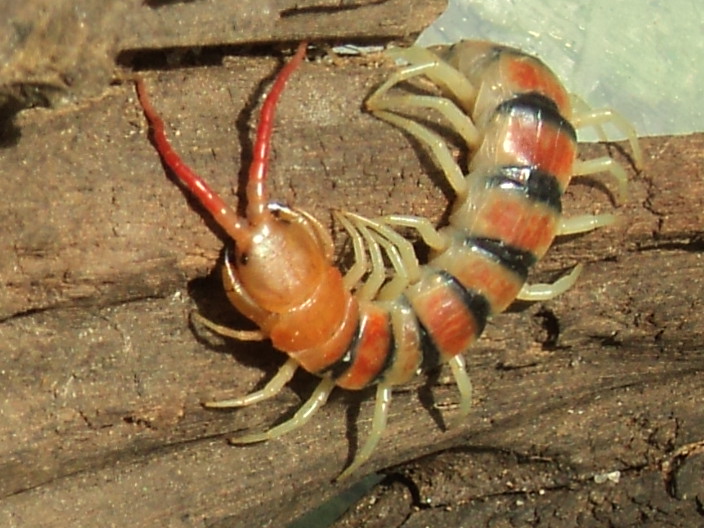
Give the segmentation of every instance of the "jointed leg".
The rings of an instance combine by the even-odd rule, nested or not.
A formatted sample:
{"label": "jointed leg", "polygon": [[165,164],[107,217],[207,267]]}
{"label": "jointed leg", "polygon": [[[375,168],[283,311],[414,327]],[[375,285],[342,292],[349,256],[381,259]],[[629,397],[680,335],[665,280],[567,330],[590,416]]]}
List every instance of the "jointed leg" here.
{"label": "jointed leg", "polygon": [[346,289],[351,290],[357,286],[368,269],[368,263],[366,251],[364,247],[364,240],[358,231],[346,217],[344,212],[335,211],[334,215],[337,221],[341,224],[352,240],[353,247],[354,263],[347,272],[343,278],[343,282]]}
{"label": "jointed leg", "polygon": [[[408,241],[389,227],[380,223],[350,212],[337,212],[336,217],[350,235],[353,243],[356,262],[348,272],[344,279],[347,286],[351,288],[358,285],[365,273],[370,272],[363,283],[357,289],[357,297],[366,300],[378,298],[380,290],[386,278],[386,269],[381,248],[385,251],[396,273],[395,277],[383,290],[392,287],[396,295],[403,290],[408,283],[417,280],[420,274],[419,265],[412,246]],[[371,262],[367,261],[366,251],[368,250]]]}
{"label": "jointed leg", "polygon": [[289,359],[285,364],[281,366],[276,375],[267,383],[265,387],[258,391],[256,391],[242,397],[227,400],[204,402],[203,405],[209,408],[222,408],[243,407],[269,399],[278,394],[282,389],[292,378],[298,366],[294,359]]}
{"label": "jointed leg", "polygon": [[466,370],[466,364],[463,355],[455,355],[449,362],[449,364],[460,393],[460,398],[459,413],[456,418],[448,422],[450,427],[457,425],[469,414],[472,404],[472,394],[473,390],[471,380]]}
{"label": "jointed leg", "polygon": [[386,267],[384,263],[383,258],[379,244],[369,232],[368,230],[357,226],[361,233],[365,241],[369,251],[371,263],[371,270],[363,285],[357,291],[357,298],[364,300],[373,300],[377,295],[386,278]]}
{"label": "jointed leg", "polygon": [[[604,125],[609,123],[625,135],[631,147],[633,161],[637,169],[641,169],[643,164],[643,158],[636,131],[632,124],[620,114],[611,109],[592,110],[582,98],[572,94],[571,99],[574,111],[571,121],[575,128],[581,128],[590,126],[595,129],[601,141],[608,141],[608,137],[604,129]],[[609,157],[604,157],[590,160],[577,162],[575,166],[575,175],[582,175],[595,174],[599,172],[607,172],[616,180],[619,190],[620,199],[624,200],[627,195],[627,185],[628,181],[626,173],[622,166]]]}
{"label": "jointed leg", "polygon": [[310,397],[299,409],[292,418],[264,432],[245,435],[238,437],[230,438],[229,442],[233,444],[245,444],[259,442],[277,438],[285,434],[301,427],[307,423],[316,411],[320,409],[326,402],[335,385],[333,380],[325,377],[319,384]]}
{"label": "jointed leg", "polygon": [[445,95],[450,95],[459,102],[466,111],[473,105],[477,92],[475,88],[462,73],[442,60],[433,52],[425,48],[417,46],[406,48],[399,48],[390,50],[386,53],[392,58],[405,60],[411,64],[402,68],[393,73],[375,92],[367,101],[367,107],[372,111],[379,100],[383,98],[390,88],[403,81],[423,75],[443,90]]}
{"label": "jointed leg", "polygon": [[568,218],[562,218],[557,229],[557,235],[562,236],[582,233],[591,231],[600,228],[609,226],[614,224],[616,220],[615,216],[608,213],[596,215],[586,214]]}
{"label": "jointed leg", "polygon": [[[583,128],[589,125],[582,122],[581,116],[591,114],[592,109],[583,98],[575,94],[570,94],[570,101],[573,111],[570,121],[576,129]],[[608,136],[602,124],[595,123],[591,125],[597,134],[601,142],[608,142]]]}
{"label": "jointed leg", "polygon": [[643,162],[643,158],[637,136],[636,130],[630,122],[620,114],[611,109],[601,109],[599,110],[585,110],[581,112],[576,112],[571,121],[575,128],[580,128],[588,126],[592,126],[596,128],[601,138],[606,135],[603,131],[603,125],[610,123],[625,135],[631,147],[634,164],[638,169],[642,168]]}
{"label": "jointed leg", "polygon": [[364,444],[350,466],[347,467],[336,479],[337,481],[347,478],[365,462],[368,460],[378,443],[386,426],[392,391],[390,386],[383,384],[378,384],[371,430]]}
{"label": "jointed leg", "polygon": [[[376,232],[372,235],[384,249],[394,270],[394,276],[380,289],[375,298],[378,300],[391,300],[396,299],[411,282],[417,281],[420,276],[420,268],[414,254],[413,257],[415,266],[410,271],[405,263],[399,247]],[[411,250],[413,249],[409,242],[405,241]]]}
{"label": "jointed leg", "polygon": [[609,157],[602,157],[588,160],[575,162],[574,169],[574,176],[594,175],[603,172],[608,173],[616,182],[618,186],[618,194],[621,201],[626,199],[628,192],[628,180],[627,175],[623,167],[616,161]]}
{"label": "jointed leg", "polygon": [[376,232],[380,236],[376,239],[380,241],[385,240],[389,242],[383,246],[389,249],[393,248],[398,253],[398,258],[399,272],[408,276],[410,281],[416,281],[420,274],[418,261],[411,243],[394,230],[383,223],[377,221],[359,217],[361,221],[370,229]]}
{"label": "jointed leg", "polygon": [[578,263],[568,274],[561,277],[553,283],[547,283],[525,284],[516,297],[521,300],[533,302],[549,300],[563,293],[575,284],[583,269],[583,265]]}
{"label": "jointed leg", "polygon": [[192,318],[199,323],[202,324],[217,334],[242,341],[260,341],[266,339],[266,336],[259,330],[238,330],[214,323],[197,312],[192,312]]}
{"label": "jointed leg", "polygon": [[446,144],[440,136],[416,122],[387,111],[379,111],[374,114],[380,118],[385,120],[406,131],[423,143],[430,149],[436,161],[444,173],[449,183],[459,198],[464,197],[467,189],[467,185],[462,171],[455,161]]}
{"label": "jointed leg", "polygon": [[407,286],[420,278],[420,266],[411,243],[391,228],[381,223],[348,212],[348,217],[360,231],[365,232],[375,240],[384,250],[395,271],[393,279],[387,283],[375,297],[380,300],[396,298]]}
{"label": "jointed leg", "polygon": [[442,251],[448,247],[450,242],[447,236],[441,234],[431,222],[427,218],[408,215],[398,215],[394,214],[376,218],[375,221],[381,223],[389,225],[407,227],[417,231],[424,243],[433,250]]}
{"label": "jointed leg", "polygon": [[411,108],[424,108],[433,109],[440,113],[451,125],[454,130],[462,137],[470,149],[476,149],[479,145],[482,138],[480,133],[468,115],[450,99],[438,96],[420,95],[392,95],[368,104],[369,110],[376,114],[381,111],[397,112]]}

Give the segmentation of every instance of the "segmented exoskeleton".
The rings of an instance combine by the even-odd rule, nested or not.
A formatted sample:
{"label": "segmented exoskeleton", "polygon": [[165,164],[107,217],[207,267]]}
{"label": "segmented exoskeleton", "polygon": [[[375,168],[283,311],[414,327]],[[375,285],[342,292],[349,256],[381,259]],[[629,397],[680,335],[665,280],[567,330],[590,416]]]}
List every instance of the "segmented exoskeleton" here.
{"label": "segmented exoskeleton", "polygon": [[[304,58],[305,43],[282,70],[263,105],[246,192],[247,212],[243,219],[182,162],[165,139],[164,126],[148,100],[143,82],[137,81],[138,96],[153,130],[154,142],[165,163],[231,237],[235,247],[226,253],[223,278],[228,297],[239,311],[258,325],[259,331],[232,330],[199,318],[214,331],[241,340],[270,338],[274,346],[291,357],[263,389],[237,399],[205,403],[209,407],[242,407],[273,397],[284,387],[299,366],[323,378],[307,402],[287,421],[267,431],[231,439],[238,445],[271,439],[304,425],[326,400],[335,386],[355,390],[377,384],[376,403],[370,434],[352,464],[339,477],[347,476],[369,458],[385,427],[392,388],[441,363],[448,361],[461,393],[460,414],[466,416],[471,406],[471,385],[462,355],[482,332],[488,317],[505,309],[515,299],[548,299],[567,289],[577,279],[580,267],[553,284],[524,285],[529,269],[546,252],[555,235],[586,231],[611,223],[611,215],[585,216],[561,221],[560,198],[572,175],[608,171],[625,187],[625,171],[608,158],[576,163],[576,138],[573,125],[600,125],[609,118],[628,132],[636,157],[640,157],[635,136],[624,121],[610,114],[587,113],[571,115],[568,97],[553,75],[540,61],[521,52],[487,43],[461,43],[454,47],[437,49],[409,48],[398,53],[412,65],[398,71],[369,98],[366,106],[378,116],[400,126],[430,147],[458,197],[448,225],[438,231],[424,218],[395,215],[372,220],[350,213],[338,213],[336,217],[351,236],[356,261],[344,276],[332,264],[332,241],[319,222],[303,211],[269,203],[266,177],[274,108],[290,74]],[[396,113],[412,107],[438,108],[467,142],[472,152],[468,175],[463,175],[441,138],[418,123]],[[394,84],[423,74],[443,90],[443,96],[389,94]],[[427,264],[420,266],[410,243],[394,229],[398,226],[414,227],[432,250]],[[391,262],[395,275],[386,281],[386,262]]]}

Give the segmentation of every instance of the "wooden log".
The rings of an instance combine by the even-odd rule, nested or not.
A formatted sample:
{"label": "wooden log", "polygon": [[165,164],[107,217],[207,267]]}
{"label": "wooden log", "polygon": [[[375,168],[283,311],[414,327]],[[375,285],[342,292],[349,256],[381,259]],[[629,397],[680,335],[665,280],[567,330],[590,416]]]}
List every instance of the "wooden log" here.
{"label": "wooden log", "polygon": [[[283,357],[265,343],[254,346],[220,339],[188,326],[188,314],[195,309],[218,321],[240,326],[214,276],[223,236],[167,177],[151,144],[130,83],[105,88],[102,96],[58,109],[21,112],[16,121],[22,136],[0,152],[0,219],[0,382],[4,395],[0,409],[0,522],[3,526],[146,525],[280,526],[346,486],[329,482],[354,455],[367,430],[372,404],[369,393],[337,393],[307,427],[282,439],[246,447],[229,447],[224,438],[249,429],[263,429],[294,410],[313,388],[315,379],[302,374],[275,400],[231,413],[202,409],[200,401],[248,392],[274,373]],[[386,468],[435,452],[441,455],[413,463],[405,472],[434,503],[485,513],[476,501],[508,489],[508,480],[546,510],[558,503],[540,497],[539,490],[559,486],[555,499],[581,501],[607,516],[592,501],[592,475],[618,470],[628,476],[606,496],[632,497],[641,489],[646,502],[696,522],[696,502],[672,498],[660,470],[672,458],[675,469],[700,455],[674,457],[678,449],[704,439],[701,384],[704,275],[701,265],[704,183],[700,161],[704,135],[643,140],[647,168],[632,179],[631,196],[618,210],[620,226],[571,239],[555,247],[536,272],[535,280],[553,278],[579,261],[588,266],[578,285],[556,301],[515,309],[495,318],[468,361],[476,390],[474,410],[464,425],[444,432],[442,416],[452,416],[458,398],[446,371],[395,392],[388,431],[365,471]],[[290,81],[277,113],[272,170],[273,194],[329,223],[331,208],[349,209],[369,216],[393,212],[420,214],[440,222],[449,204],[441,176],[425,151],[399,132],[363,113],[361,102],[388,73],[391,65],[370,57],[306,62]],[[166,120],[169,135],[189,163],[226,196],[246,172],[259,98],[281,61],[260,55],[223,58],[222,65],[144,73],[155,105]],[[570,188],[564,201],[567,214],[613,210],[606,187],[582,181]],[[512,511],[514,502],[495,500],[491,511]],[[585,156],[602,155],[605,146],[586,147]],[[337,232],[341,259],[350,252]],[[501,479],[507,459],[516,461]],[[396,500],[395,507],[411,509],[408,502]]]}

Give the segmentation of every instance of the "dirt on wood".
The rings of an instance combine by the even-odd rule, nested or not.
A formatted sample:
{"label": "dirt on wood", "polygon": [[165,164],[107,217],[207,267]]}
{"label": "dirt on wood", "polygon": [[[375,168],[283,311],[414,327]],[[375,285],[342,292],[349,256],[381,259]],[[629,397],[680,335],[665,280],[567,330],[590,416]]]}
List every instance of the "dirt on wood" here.
{"label": "dirt on wood", "polygon": [[[291,44],[305,37],[318,42],[318,59],[306,62],[289,82],[277,112],[271,175],[274,197],[305,209],[333,230],[341,260],[351,252],[329,213],[338,208],[370,216],[392,213],[417,214],[441,223],[451,198],[432,159],[416,142],[363,111],[362,102],[394,67],[379,55],[344,58],[330,54],[323,44],[343,42],[382,43],[411,36],[435,19],[443,4],[421,1],[356,2],[272,2],[268,14],[253,8],[264,3],[190,2],[86,2],[83,11],[69,9],[70,2],[27,2],[8,11],[17,38],[0,42],[7,69],[1,70],[0,236],[0,525],[11,527],[126,526],[283,526],[350,485],[330,482],[355,455],[369,428],[373,394],[338,391],[308,426],[281,439],[245,447],[230,447],[225,438],[245,431],[265,429],[296,409],[316,385],[313,377],[301,374],[275,399],[231,413],[203,409],[202,401],[245,394],[273,375],[284,358],[267,343],[251,345],[220,338],[188,323],[192,311],[234,328],[245,324],[226,302],[216,273],[225,237],[170,179],[147,137],[146,124],[129,78],[139,71],[179,153],[220,192],[236,202],[238,183],[245,177],[259,102]],[[564,201],[565,214],[616,211],[621,221],[614,227],[562,240],[531,276],[532,282],[552,280],[581,261],[587,267],[575,288],[550,302],[518,305],[493,320],[467,360],[475,389],[473,410],[464,424],[446,430],[459,399],[447,369],[395,391],[386,435],[361,474],[384,470],[389,476],[334,526],[696,526],[704,522],[704,256],[704,135],[644,139],[645,167],[639,174],[630,169],[629,197],[614,205],[608,186],[585,178],[569,188]],[[586,158],[608,154],[630,168],[627,145],[590,145],[581,152]]]}

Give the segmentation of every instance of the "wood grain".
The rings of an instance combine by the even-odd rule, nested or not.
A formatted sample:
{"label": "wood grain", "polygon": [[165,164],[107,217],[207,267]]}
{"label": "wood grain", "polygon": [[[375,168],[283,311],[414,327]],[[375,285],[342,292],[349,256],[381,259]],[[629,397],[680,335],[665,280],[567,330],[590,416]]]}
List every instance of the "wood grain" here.
{"label": "wood grain", "polygon": [[[254,346],[220,339],[189,325],[188,314],[195,309],[220,322],[242,324],[225,302],[214,272],[222,245],[221,236],[169,179],[149,141],[132,85],[125,81],[69,106],[21,112],[15,122],[22,135],[0,151],[0,246],[0,383],[4,396],[0,410],[0,523],[4,526],[281,526],[345,487],[329,482],[355,454],[371,420],[371,395],[338,392],[307,428],[278,440],[246,447],[229,447],[224,438],[240,431],[265,428],[293,411],[314,387],[314,378],[301,374],[276,400],[232,413],[202,409],[201,401],[249,392],[274,373],[283,358],[265,343]],[[535,280],[552,279],[579,261],[587,267],[577,286],[553,302],[517,307],[495,319],[468,360],[476,390],[474,410],[464,425],[444,432],[442,416],[451,417],[458,398],[445,370],[395,393],[388,430],[366,471],[410,462],[400,471],[432,505],[453,506],[415,509],[405,494],[379,491],[379,503],[408,513],[406,526],[452,524],[513,511],[517,489],[536,511],[563,511],[570,502],[603,513],[605,506],[592,500],[597,491],[625,508],[646,508],[634,499],[639,490],[670,519],[698,520],[695,499],[675,499],[660,468],[679,448],[703,440],[703,282],[704,216],[703,135],[645,139],[646,168],[632,177],[631,196],[617,210],[622,223],[612,228],[562,241],[536,270]],[[390,66],[377,57],[342,59],[325,57],[305,64],[290,81],[277,114],[272,171],[273,195],[304,208],[329,225],[332,208],[349,209],[365,215],[399,212],[423,215],[440,222],[449,204],[439,173],[426,153],[407,137],[361,111],[361,102],[388,73]],[[225,195],[233,195],[247,165],[259,98],[281,61],[259,54],[228,57],[214,65],[143,72],[156,107],[166,120],[169,135],[188,163]],[[607,187],[585,179],[571,187],[564,201],[567,214],[613,210]],[[624,476],[619,486],[597,487],[592,476],[619,469]],[[355,511],[358,523],[378,517],[379,509]],[[589,146],[584,156],[603,155],[607,147]],[[336,231],[341,259],[350,252]],[[677,469],[694,460],[702,454],[678,459]],[[617,147],[610,153],[627,163]],[[539,489],[560,490],[544,497]]]}

